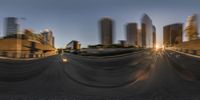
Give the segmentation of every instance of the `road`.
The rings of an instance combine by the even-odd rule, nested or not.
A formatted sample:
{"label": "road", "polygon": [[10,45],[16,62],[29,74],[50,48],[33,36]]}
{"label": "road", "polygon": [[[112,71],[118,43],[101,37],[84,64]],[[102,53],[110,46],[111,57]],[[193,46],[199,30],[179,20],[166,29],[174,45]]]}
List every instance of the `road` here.
{"label": "road", "polygon": [[[126,55],[121,56],[105,57],[84,57],[70,54],[58,55],[42,59],[26,61],[22,61],[0,60],[0,100],[36,100],[34,99],[44,100],[92,100],[134,100],[200,100],[200,59],[188,56],[171,51],[165,50],[167,51],[157,51],[155,52],[145,51],[138,53],[130,53]],[[63,59],[67,59],[67,62],[63,62]]]}

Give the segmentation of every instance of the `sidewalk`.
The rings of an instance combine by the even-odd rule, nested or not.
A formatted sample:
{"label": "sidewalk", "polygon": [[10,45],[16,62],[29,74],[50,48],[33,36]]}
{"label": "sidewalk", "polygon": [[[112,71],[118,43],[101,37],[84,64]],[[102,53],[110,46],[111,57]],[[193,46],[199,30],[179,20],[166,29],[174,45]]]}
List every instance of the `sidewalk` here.
{"label": "sidewalk", "polygon": [[166,49],[169,50],[182,54],[186,55],[191,57],[200,58],[200,56],[191,54],[178,51],[170,49]]}

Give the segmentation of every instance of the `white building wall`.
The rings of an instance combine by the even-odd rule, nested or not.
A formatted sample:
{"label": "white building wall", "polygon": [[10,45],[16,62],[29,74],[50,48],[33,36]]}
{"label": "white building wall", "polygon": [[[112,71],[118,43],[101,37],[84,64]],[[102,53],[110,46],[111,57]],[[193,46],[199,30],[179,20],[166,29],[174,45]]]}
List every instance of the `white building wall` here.
{"label": "white building wall", "polygon": [[144,15],[141,20],[141,23],[145,24],[146,28],[145,26],[146,30],[146,34],[145,32],[146,35],[145,39],[146,37],[146,48],[153,48],[153,26],[152,21],[148,15],[144,14]]}

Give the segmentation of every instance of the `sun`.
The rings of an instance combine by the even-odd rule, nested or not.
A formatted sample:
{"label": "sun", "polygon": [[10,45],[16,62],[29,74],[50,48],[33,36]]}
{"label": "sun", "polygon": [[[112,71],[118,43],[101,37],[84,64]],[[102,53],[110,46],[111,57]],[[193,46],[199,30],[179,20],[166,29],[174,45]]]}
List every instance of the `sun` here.
{"label": "sun", "polygon": [[157,43],[156,45],[156,49],[159,49],[160,47]]}
{"label": "sun", "polygon": [[155,48],[156,51],[160,49],[161,47],[157,44],[156,43]]}

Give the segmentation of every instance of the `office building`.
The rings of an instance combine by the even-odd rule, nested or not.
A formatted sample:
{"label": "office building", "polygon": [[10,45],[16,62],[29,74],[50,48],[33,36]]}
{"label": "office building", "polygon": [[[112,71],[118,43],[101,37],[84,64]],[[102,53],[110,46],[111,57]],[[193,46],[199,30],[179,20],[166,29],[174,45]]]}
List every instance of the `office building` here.
{"label": "office building", "polygon": [[66,45],[66,49],[71,50],[79,50],[81,47],[81,45],[79,41],[73,40]]}
{"label": "office building", "polygon": [[194,15],[190,16],[187,17],[187,20],[185,29],[187,40],[189,41],[198,39],[198,17],[195,13]]}
{"label": "office building", "polygon": [[182,40],[183,28],[183,24],[181,23],[174,23],[176,24],[171,24],[163,27],[163,43],[165,47],[169,47],[174,46],[178,44],[182,43],[183,39]]}
{"label": "office building", "polygon": [[153,48],[157,47],[156,46],[156,28],[153,24]]}
{"label": "office building", "polygon": [[52,46],[55,47],[55,37],[53,35],[52,40]]}
{"label": "office building", "polygon": [[137,38],[138,43],[137,47],[142,47],[142,36],[141,29],[138,29],[138,33]]}
{"label": "office building", "polygon": [[141,20],[141,26],[142,40],[142,47],[147,48],[153,48],[153,28],[152,21],[148,15],[146,14],[144,14]]}
{"label": "office building", "polygon": [[128,46],[137,46],[138,44],[138,39],[137,35],[138,35],[137,23],[128,23],[126,27],[126,37]]}
{"label": "office building", "polygon": [[19,26],[17,22],[17,18],[13,17],[7,17],[5,20],[5,36],[8,36],[13,35],[18,33],[18,30]]}
{"label": "office building", "polygon": [[42,32],[41,33],[41,34],[43,38],[43,43],[46,45],[52,45],[50,46],[54,47],[54,41],[53,32],[50,30],[47,29]]}
{"label": "office building", "polygon": [[104,45],[112,45],[113,43],[113,23],[112,19],[108,18],[102,18],[99,23],[100,25],[100,30],[101,44]]}

